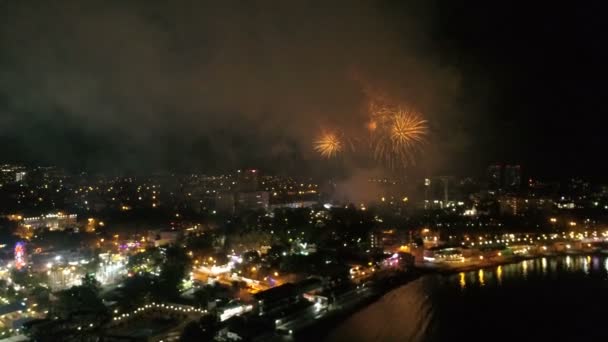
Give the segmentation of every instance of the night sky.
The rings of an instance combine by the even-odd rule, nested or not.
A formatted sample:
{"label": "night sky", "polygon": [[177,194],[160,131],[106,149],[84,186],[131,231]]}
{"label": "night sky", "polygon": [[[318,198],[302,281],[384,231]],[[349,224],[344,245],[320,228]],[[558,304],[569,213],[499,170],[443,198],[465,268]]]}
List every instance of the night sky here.
{"label": "night sky", "polygon": [[603,157],[606,71],[605,9],[593,4],[565,6],[555,2],[422,1],[414,2],[392,1],[221,1],[0,1],[0,160],[38,164],[55,164],[74,170],[84,169],[142,173],[159,170],[191,170],[214,172],[239,167],[258,167],[268,171],[307,174],[347,174],[375,167],[370,161],[357,156],[330,161],[320,160],[310,146],[321,127],[339,127],[349,134],[365,121],[366,89],[374,89],[422,110],[431,126],[430,144],[411,174],[481,174],[490,162],[518,163],[532,176],[555,178],[574,175],[605,179],[608,163]]}
{"label": "night sky", "polygon": [[501,5],[491,2],[474,1],[462,6],[453,1],[439,7],[441,51],[445,52],[444,58],[457,67],[463,76],[461,104],[466,109],[475,104],[480,105],[478,109],[487,113],[487,119],[479,123],[474,134],[478,134],[484,157],[498,161],[520,161],[533,175],[554,177],[583,176],[605,180],[608,167],[603,151],[607,145],[604,139],[607,89],[605,82],[607,74],[606,63],[607,51],[605,41],[606,34],[605,7],[597,3],[578,6],[553,2],[506,2]]}

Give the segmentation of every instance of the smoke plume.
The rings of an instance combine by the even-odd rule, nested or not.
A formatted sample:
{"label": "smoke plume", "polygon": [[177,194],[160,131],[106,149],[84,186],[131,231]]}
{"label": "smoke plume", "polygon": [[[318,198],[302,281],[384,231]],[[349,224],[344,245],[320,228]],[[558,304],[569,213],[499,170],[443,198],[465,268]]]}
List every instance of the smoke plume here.
{"label": "smoke plume", "polygon": [[[250,166],[273,170],[319,174],[326,167],[312,149],[312,140],[322,127],[337,126],[349,133],[365,123],[366,89],[378,89],[392,98],[414,105],[424,112],[439,138],[421,162],[424,167],[433,168],[442,163],[441,154],[450,141],[442,132],[447,130],[445,118],[454,115],[453,102],[458,93],[458,73],[437,63],[423,9],[387,2],[357,1],[129,1],[26,1],[5,1],[0,4],[0,142],[5,145],[5,158],[19,161],[58,164],[73,168],[138,170],[147,169],[196,169],[211,171]],[[345,167],[367,167],[347,162]]]}

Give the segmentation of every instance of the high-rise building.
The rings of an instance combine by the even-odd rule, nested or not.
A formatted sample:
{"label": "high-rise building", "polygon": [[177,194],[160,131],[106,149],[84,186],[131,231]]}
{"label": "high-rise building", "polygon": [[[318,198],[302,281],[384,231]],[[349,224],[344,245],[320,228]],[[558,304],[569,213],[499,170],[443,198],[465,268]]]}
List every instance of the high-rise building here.
{"label": "high-rise building", "polygon": [[503,174],[503,168],[501,164],[494,164],[489,166],[487,170],[488,186],[489,190],[493,190],[496,191],[501,190],[502,186]]}
{"label": "high-rise building", "polygon": [[447,206],[448,205],[449,197],[449,185],[450,177],[446,176],[442,176],[438,178],[441,180],[441,181],[443,185],[443,206]]}
{"label": "high-rise building", "polygon": [[506,165],[504,169],[504,188],[509,191],[516,191],[520,189],[521,183],[521,169],[520,165]]}
{"label": "high-rise building", "polygon": [[431,184],[431,179],[429,178],[425,178],[424,181],[424,197],[425,195],[424,202],[424,209],[428,209],[430,201],[429,198],[429,191]]}
{"label": "high-rise building", "polygon": [[18,165],[14,165],[7,164],[0,166],[0,184],[5,184],[24,181],[26,174],[25,167]]}
{"label": "high-rise building", "polygon": [[19,183],[24,181],[26,176],[26,172],[24,171],[19,171],[15,173],[15,182]]}

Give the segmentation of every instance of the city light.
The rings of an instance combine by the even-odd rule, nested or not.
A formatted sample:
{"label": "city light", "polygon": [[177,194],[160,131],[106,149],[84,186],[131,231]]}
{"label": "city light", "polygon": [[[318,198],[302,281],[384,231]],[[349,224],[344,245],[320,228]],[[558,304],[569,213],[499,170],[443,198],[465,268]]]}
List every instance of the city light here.
{"label": "city light", "polygon": [[608,330],[603,329],[604,293],[608,287],[608,166],[604,106],[606,102],[606,12],[603,4],[518,4],[420,1],[280,2],[126,1],[3,1],[0,9],[0,139],[4,161],[0,159],[0,341],[46,341],[313,340],[409,341],[478,339],[608,341]]}

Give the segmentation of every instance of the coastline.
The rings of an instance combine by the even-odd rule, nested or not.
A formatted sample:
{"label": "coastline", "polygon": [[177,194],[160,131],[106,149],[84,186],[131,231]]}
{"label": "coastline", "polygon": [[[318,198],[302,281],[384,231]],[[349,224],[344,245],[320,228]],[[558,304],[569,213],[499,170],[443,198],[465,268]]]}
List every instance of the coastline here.
{"label": "coastline", "polygon": [[482,269],[488,269],[504,265],[514,264],[522,261],[543,258],[561,257],[571,255],[571,256],[592,255],[605,255],[605,253],[589,253],[582,251],[573,251],[566,253],[547,253],[531,255],[503,257],[499,260],[491,259],[476,263],[459,266],[444,265],[439,267],[435,266],[431,267],[424,265],[417,265],[409,271],[390,274],[386,274],[379,279],[373,280],[374,293],[368,297],[366,297],[347,309],[339,310],[309,326],[305,331],[294,335],[294,340],[299,341],[322,340],[326,340],[332,331],[338,326],[350,318],[354,315],[377,302],[392,291],[406,285],[415,280],[427,275],[437,274],[442,275],[451,275],[463,272],[470,272]]}
{"label": "coastline", "polygon": [[312,341],[310,340],[325,341],[333,329],[357,313],[375,303],[391,291],[401,287],[427,274],[416,268],[407,272],[401,272],[384,276],[380,279],[374,280],[372,286],[373,290],[372,294],[362,299],[350,307],[345,309],[337,310],[322,319],[315,322],[302,331],[293,335],[294,341]]}
{"label": "coastline", "polygon": [[436,274],[449,275],[462,272],[468,272],[492,268],[499,266],[512,264],[527,260],[532,260],[540,258],[546,258],[567,256],[596,255],[607,255],[606,253],[596,252],[574,251],[569,252],[562,252],[544,253],[527,255],[503,257],[500,259],[492,259],[484,260],[483,262],[471,263],[464,265],[452,264],[441,265],[417,264],[415,268],[427,274],[435,273]]}

